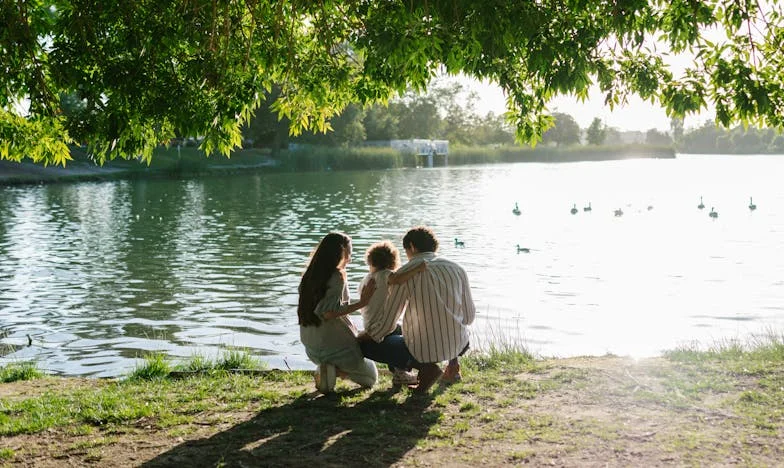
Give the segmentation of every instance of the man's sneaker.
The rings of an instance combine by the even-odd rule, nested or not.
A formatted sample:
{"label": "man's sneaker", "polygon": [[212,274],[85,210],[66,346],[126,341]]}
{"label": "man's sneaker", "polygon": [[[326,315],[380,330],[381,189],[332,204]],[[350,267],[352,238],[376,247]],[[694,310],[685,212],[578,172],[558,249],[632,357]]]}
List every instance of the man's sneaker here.
{"label": "man's sneaker", "polygon": [[416,375],[411,372],[400,369],[395,369],[393,372],[392,381],[393,385],[397,386],[408,385],[415,385],[418,383],[418,379]]}
{"label": "man's sneaker", "polygon": [[325,394],[329,393],[333,391],[336,383],[336,369],[334,365],[330,364],[319,364],[314,375],[316,388],[320,393]]}
{"label": "man's sneaker", "polygon": [[448,384],[459,382],[463,379],[460,372],[460,368],[459,363],[455,365],[449,365],[444,369],[444,373],[441,377],[441,382]]}

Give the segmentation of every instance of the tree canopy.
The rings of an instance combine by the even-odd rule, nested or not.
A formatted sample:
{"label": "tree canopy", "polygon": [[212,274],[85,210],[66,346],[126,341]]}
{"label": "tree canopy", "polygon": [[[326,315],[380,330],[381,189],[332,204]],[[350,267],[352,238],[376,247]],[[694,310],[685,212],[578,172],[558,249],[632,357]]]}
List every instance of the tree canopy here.
{"label": "tree canopy", "polygon": [[581,130],[578,123],[571,115],[563,113],[553,113],[553,126],[546,131],[542,137],[542,141],[546,143],[552,143],[559,146],[562,145],[566,146],[570,145],[579,144],[581,137]]}
{"label": "tree canopy", "polygon": [[586,131],[586,139],[589,144],[594,145],[601,145],[605,140],[607,131],[605,126],[599,118],[594,118],[592,122]]}
{"label": "tree canopy", "polygon": [[[460,82],[436,79],[430,83],[426,92],[422,93],[407,92],[402,96],[391,99],[387,105],[381,104],[368,105],[363,113],[357,104],[350,104],[337,116],[329,120],[333,131],[325,133],[306,131],[290,141],[331,146],[342,145],[355,145],[368,140],[415,139],[446,139],[452,145],[497,145],[514,143],[513,131],[502,117],[490,112],[482,118],[476,110],[477,96],[472,92],[468,92]],[[255,146],[269,146],[270,139],[255,139],[254,125],[260,120],[263,125],[272,115],[268,110],[259,108],[246,134]],[[266,114],[268,118],[259,119]]]}
{"label": "tree canopy", "polygon": [[[778,1],[731,0],[617,0],[602,2],[579,0],[462,0],[417,2],[397,0],[183,0],[179,1],[33,0],[2,0],[0,7],[0,159],[66,163],[69,143],[87,144],[98,161],[116,157],[151,157],[153,148],[178,136],[203,136],[203,150],[228,154],[241,143],[240,130],[260,105],[269,106],[291,122],[291,132],[329,129],[329,119],[353,102],[362,106],[386,100],[409,89],[424,90],[436,72],[460,73],[498,83],[507,94],[507,119],[522,141],[534,142],[553,124],[546,105],[558,93],[587,98],[590,86],[597,85],[609,106],[621,104],[631,93],[661,104],[672,118],[712,106],[720,124],[748,123],[779,128],[784,127],[784,18]],[[695,60],[683,73],[672,71],[663,58],[663,52],[694,54]],[[273,103],[268,97],[274,85],[280,88]],[[727,38],[717,42],[715,30]]]}

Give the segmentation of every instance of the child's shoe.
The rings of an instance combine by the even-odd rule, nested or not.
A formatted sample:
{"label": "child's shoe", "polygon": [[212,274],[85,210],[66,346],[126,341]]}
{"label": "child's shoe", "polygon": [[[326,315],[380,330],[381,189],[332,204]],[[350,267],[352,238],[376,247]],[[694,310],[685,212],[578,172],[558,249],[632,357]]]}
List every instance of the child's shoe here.
{"label": "child's shoe", "polygon": [[411,372],[407,371],[403,369],[395,369],[393,372],[392,382],[394,386],[411,385],[416,385],[418,382],[418,377]]}

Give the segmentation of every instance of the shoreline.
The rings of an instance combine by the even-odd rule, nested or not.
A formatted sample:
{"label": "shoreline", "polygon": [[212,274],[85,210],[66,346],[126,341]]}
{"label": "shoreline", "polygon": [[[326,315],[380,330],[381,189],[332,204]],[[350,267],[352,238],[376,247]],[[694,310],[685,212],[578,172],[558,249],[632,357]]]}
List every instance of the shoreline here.
{"label": "shoreline", "polygon": [[[284,151],[275,159],[268,151],[255,149],[238,150],[229,158],[218,156],[209,157],[194,147],[173,147],[157,149],[150,165],[133,160],[111,160],[100,166],[94,164],[83,148],[72,147],[72,160],[65,166],[42,166],[27,160],[20,162],[0,160],[0,186],[21,185],[68,182],[103,181],[142,178],[148,179],[230,175],[249,171],[270,172],[305,172],[339,170],[386,169],[414,167],[422,160],[387,148],[339,148],[315,147],[292,151]],[[448,166],[502,163],[561,163],[637,159],[675,159],[676,155],[672,147],[655,147],[644,145],[623,145],[612,147],[589,147],[585,146],[562,148],[540,146],[534,149],[522,147],[480,148],[458,147],[449,154]]]}

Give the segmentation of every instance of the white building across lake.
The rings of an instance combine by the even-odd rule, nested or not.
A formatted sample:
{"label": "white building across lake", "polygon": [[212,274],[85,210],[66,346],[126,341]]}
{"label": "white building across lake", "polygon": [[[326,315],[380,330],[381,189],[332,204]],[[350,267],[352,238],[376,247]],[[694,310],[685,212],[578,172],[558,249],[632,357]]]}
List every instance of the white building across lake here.
{"label": "white building across lake", "polygon": [[390,147],[398,150],[405,154],[409,154],[418,158],[418,164],[422,158],[421,165],[428,167],[432,167],[436,164],[447,166],[448,162],[449,140],[409,139],[404,140],[398,139],[393,140],[377,140],[367,141],[363,143],[365,146],[380,147]]}

